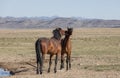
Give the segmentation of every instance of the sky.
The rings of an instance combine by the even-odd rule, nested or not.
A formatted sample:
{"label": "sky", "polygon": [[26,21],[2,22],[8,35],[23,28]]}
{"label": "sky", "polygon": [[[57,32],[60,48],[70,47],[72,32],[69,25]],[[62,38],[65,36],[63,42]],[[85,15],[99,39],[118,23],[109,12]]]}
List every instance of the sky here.
{"label": "sky", "polygon": [[78,17],[89,18],[106,19],[119,19],[120,21],[120,0],[0,0],[0,17],[12,16],[13,17],[38,17],[45,16],[49,17],[53,16],[68,17]]}

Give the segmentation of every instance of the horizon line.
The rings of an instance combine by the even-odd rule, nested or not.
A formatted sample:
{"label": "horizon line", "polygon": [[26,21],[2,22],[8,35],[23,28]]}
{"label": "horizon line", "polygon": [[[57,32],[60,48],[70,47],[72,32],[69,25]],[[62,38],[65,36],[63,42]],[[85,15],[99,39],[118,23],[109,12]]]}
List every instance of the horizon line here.
{"label": "horizon line", "polygon": [[0,16],[2,18],[37,18],[44,17],[53,18],[51,17],[55,18],[59,17],[57,18],[75,18],[88,19],[92,19],[105,20],[120,20],[120,19],[111,19],[99,18],[95,18],[87,17],[75,16],[56,16],[52,15],[54,16]]}

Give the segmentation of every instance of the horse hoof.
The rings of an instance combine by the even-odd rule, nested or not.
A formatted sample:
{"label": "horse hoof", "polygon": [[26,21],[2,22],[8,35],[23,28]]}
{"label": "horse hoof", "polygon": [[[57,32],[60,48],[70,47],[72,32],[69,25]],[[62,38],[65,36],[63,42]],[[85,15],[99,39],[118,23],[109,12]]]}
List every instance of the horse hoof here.
{"label": "horse hoof", "polygon": [[36,74],[39,74],[39,72],[36,72]]}
{"label": "horse hoof", "polygon": [[60,68],[61,71],[63,68]]}
{"label": "horse hoof", "polygon": [[57,71],[54,71],[55,74]]}
{"label": "horse hoof", "polygon": [[39,73],[42,74],[42,72]]}
{"label": "horse hoof", "polygon": [[68,69],[65,70],[68,71]]}
{"label": "horse hoof", "polygon": [[58,70],[54,70],[54,73],[58,72],[56,71]]}
{"label": "horse hoof", "polygon": [[50,73],[50,71],[47,72]]}
{"label": "horse hoof", "polygon": [[63,66],[61,66],[60,69],[61,70],[65,67]]}
{"label": "horse hoof", "polygon": [[60,71],[62,68],[63,67],[60,67]]}
{"label": "horse hoof", "polygon": [[48,69],[48,73],[50,73],[50,69]]}

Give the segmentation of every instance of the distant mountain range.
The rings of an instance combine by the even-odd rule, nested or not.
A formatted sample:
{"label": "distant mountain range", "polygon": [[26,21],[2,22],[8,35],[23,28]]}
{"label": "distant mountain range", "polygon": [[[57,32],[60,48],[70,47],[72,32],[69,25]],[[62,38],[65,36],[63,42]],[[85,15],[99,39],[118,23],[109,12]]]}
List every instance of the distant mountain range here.
{"label": "distant mountain range", "polygon": [[42,28],[53,28],[60,27],[64,28],[67,27],[82,28],[120,28],[120,20],[112,20],[96,19],[89,19],[78,17],[73,17],[69,18],[61,17],[54,16],[52,17],[28,17],[30,18],[26,17],[22,17],[18,18],[12,17],[0,17],[0,29],[28,29],[37,28],[35,29]]}

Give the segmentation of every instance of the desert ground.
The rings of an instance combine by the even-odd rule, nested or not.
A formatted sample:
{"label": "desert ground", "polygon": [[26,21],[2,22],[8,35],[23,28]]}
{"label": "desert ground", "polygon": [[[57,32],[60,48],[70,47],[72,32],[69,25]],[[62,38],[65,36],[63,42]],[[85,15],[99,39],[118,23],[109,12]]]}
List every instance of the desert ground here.
{"label": "desert ground", "polygon": [[55,74],[53,70],[54,64],[54,56],[52,62],[53,60],[51,71],[50,73],[47,73],[48,65],[48,56],[50,55],[46,55],[46,59],[44,64],[43,73],[42,75],[36,75],[36,62],[35,45],[35,41],[40,37],[45,37],[49,38],[52,37],[52,30],[54,29],[16,29],[18,30],[8,29],[0,30],[0,68],[5,68],[3,69],[11,71],[15,74],[4,78],[120,78],[120,28],[83,28],[81,29],[74,29],[73,33],[71,37],[72,47],[72,66],[71,70],[66,71],[66,69],[60,70],[60,57],[59,59],[57,67],[57,73]]}

